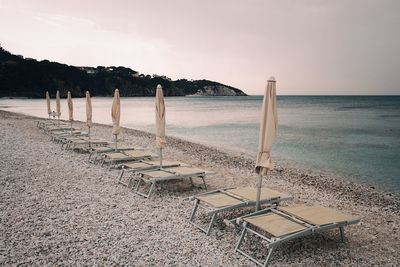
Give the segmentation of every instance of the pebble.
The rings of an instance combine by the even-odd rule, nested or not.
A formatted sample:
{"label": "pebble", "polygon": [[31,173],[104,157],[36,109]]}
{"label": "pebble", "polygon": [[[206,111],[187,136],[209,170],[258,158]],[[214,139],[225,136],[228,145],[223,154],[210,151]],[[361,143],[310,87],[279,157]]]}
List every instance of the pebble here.
{"label": "pebble", "polygon": [[[192,207],[192,202],[182,200],[203,191],[197,188],[193,189],[184,182],[158,188],[152,199],[145,199],[132,193],[124,187],[115,183],[118,171],[87,163],[87,155],[62,150],[59,144],[53,142],[37,128],[31,117],[0,111],[0,183],[2,190],[0,197],[0,264],[4,266],[25,265],[74,265],[201,266],[255,266],[252,262],[233,251],[241,229],[232,229],[224,224],[224,219],[231,219],[239,215],[234,212],[224,215],[217,223],[214,236],[207,236],[187,223]],[[361,218],[362,224],[349,227],[346,231],[348,243],[339,246],[337,231],[327,233],[294,240],[281,246],[275,251],[271,261],[272,266],[311,266],[320,265],[363,266],[400,265],[399,255],[395,253],[400,247],[395,231],[399,229],[400,216],[398,195],[379,192],[375,189],[331,177],[290,167],[277,161],[276,167],[264,181],[269,187],[295,196],[294,202],[307,202],[335,208]],[[254,160],[251,155],[218,149],[172,137],[167,137],[168,146],[164,154],[166,158],[182,161],[216,172],[215,176],[208,178],[209,189],[233,186],[254,186],[257,180],[253,172]],[[121,138],[128,145],[152,149],[154,145],[154,134],[122,128]],[[246,246],[252,254],[265,257],[266,251],[256,239],[246,239]],[[111,127],[97,124],[92,131],[96,136],[111,139]],[[75,122],[83,128],[83,123]]]}

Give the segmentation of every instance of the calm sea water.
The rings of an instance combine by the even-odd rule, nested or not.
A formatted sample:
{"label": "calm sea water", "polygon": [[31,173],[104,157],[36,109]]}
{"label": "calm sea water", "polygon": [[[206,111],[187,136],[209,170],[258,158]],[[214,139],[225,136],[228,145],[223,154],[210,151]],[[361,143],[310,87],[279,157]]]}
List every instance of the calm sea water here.
{"label": "calm sea water", "polygon": [[[296,167],[316,170],[336,175],[391,191],[400,191],[400,96],[278,96],[279,131],[277,141],[273,148],[273,157],[278,161],[283,161]],[[262,97],[258,96],[248,97],[211,97],[207,98],[181,97],[166,98],[167,118],[167,134],[202,143],[242,152],[251,155],[256,155],[258,138],[259,119],[262,102]],[[121,121],[122,126],[154,132],[154,98],[122,98]],[[0,99],[0,109],[43,117],[47,117],[45,100]],[[111,124],[110,110],[112,98],[93,98],[94,122]],[[85,99],[74,99],[75,120],[85,120]],[[67,119],[67,107],[65,99],[62,104],[62,117]]]}

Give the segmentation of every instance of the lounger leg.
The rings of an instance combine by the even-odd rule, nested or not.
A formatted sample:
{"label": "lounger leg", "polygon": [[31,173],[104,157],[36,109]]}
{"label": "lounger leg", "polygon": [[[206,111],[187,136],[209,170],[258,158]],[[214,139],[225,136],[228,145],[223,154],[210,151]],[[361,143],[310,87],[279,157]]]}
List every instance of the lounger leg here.
{"label": "lounger leg", "polygon": [[139,177],[139,179],[135,189],[135,192],[139,192],[139,188],[142,181]]}
{"label": "lounger leg", "polygon": [[264,264],[264,267],[265,267],[267,266],[271,256],[275,247],[274,248],[273,246],[269,248],[268,254]]}
{"label": "lounger leg", "polygon": [[193,188],[195,186],[193,182],[193,181],[192,177],[189,177],[190,182]]}
{"label": "lounger leg", "polygon": [[130,177],[129,176],[127,185],[128,189],[132,188],[132,177]]}
{"label": "lounger leg", "polygon": [[204,176],[200,177],[202,178],[204,186],[204,189],[207,190],[207,185],[205,181],[205,177]]}
{"label": "lounger leg", "polygon": [[341,242],[345,243],[343,242],[347,241],[345,239],[344,227],[339,227]]}
{"label": "lounger leg", "polygon": [[195,202],[191,215],[189,221],[192,222],[193,222],[196,212],[197,212],[199,200],[197,199],[196,198]]}
{"label": "lounger leg", "polygon": [[117,178],[118,183],[121,183],[122,178],[125,171],[123,170],[125,169],[122,169],[119,174]]}
{"label": "lounger leg", "polygon": [[207,230],[206,235],[209,235],[211,231],[214,221],[216,217],[216,213],[215,212],[212,216],[211,221]]}
{"label": "lounger leg", "polygon": [[243,240],[247,230],[247,224],[245,221],[243,225],[243,230],[240,236],[240,238],[235,248],[235,252],[240,250],[240,246]]}
{"label": "lounger leg", "polygon": [[150,182],[151,184],[150,188],[147,194],[139,191],[139,185],[142,181],[142,180],[140,177],[137,188],[136,193],[146,198],[150,198],[151,195],[154,187],[156,183],[157,182],[153,181]]}
{"label": "lounger leg", "polygon": [[137,176],[133,175],[134,176],[130,175],[128,182],[128,188],[132,190],[133,191],[135,191],[134,186],[135,186],[135,182],[139,183],[140,180],[140,178],[138,182],[136,178],[135,177]]}
{"label": "lounger leg", "polygon": [[248,230],[253,233],[256,234],[264,239],[266,239],[267,238],[263,237],[252,230],[247,228],[247,224],[245,221],[243,224],[243,230],[241,234],[240,238],[237,245],[236,244],[235,252],[238,252],[244,256],[251,260],[258,265],[266,267],[267,266],[273,251],[275,246],[268,246],[269,251],[266,259],[264,262],[262,262],[256,259],[242,250],[240,248],[241,244],[244,239],[245,235]]}
{"label": "lounger leg", "polygon": [[152,182],[151,185],[149,192],[147,197],[150,198],[151,195],[154,187],[155,186],[155,182]]}

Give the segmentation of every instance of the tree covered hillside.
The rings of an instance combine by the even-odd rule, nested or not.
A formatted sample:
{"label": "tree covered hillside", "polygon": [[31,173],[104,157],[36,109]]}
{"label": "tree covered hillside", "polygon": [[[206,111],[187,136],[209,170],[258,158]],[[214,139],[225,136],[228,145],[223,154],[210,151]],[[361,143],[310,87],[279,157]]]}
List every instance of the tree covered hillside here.
{"label": "tree covered hillside", "polygon": [[89,90],[93,96],[112,96],[114,89],[118,88],[122,96],[154,96],[157,84],[162,84],[165,96],[206,95],[246,95],[241,90],[215,82],[206,80],[199,80],[191,81],[184,79],[173,81],[166,76],[152,75],[143,75],[132,69],[120,66],[77,67],[46,60],[39,61],[10,53],[0,46],[0,97],[21,97],[40,98],[44,97],[44,92],[48,90],[53,98],[58,89],[63,97],[69,89],[74,97],[84,96],[86,90]]}

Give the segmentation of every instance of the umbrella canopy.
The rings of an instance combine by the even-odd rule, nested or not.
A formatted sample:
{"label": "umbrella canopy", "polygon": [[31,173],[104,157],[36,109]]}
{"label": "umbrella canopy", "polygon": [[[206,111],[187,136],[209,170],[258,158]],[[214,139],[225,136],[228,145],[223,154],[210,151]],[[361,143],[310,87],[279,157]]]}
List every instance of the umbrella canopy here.
{"label": "umbrella canopy", "polygon": [[47,111],[50,119],[51,110],[50,99],[49,93],[50,92],[46,91],[46,97]]}
{"label": "umbrella canopy", "polygon": [[117,88],[114,93],[114,96],[112,106],[111,113],[113,124],[113,129],[112,134],[116,136],[120,133],[120,96],[119,91]]}
{"label": "umbrella canopy", "polygon": [[277,133],[278,121],[276,101],[276,90],[275,81],[274,77],[271,77],[267,84],[263,101],[262,111],[261,118],[259,135],[259,139],[258,154],[256,162],[256,172],[261,175],[267,175],[268,170],[272,169],[271,158],[271,153],[272,145],[276,137]]}
{"label": "umbrella canopy", "polygon": [[161,85],[158,85],[156,91],[155,115],[156,119],[156,146],[161,149],[162,149],[166,146],[165,129],[166,120],[165,119],[165,106],[163,92]]}
{"label": "umbrella canopy", "polygon": [[92,117],[92,106],[91,99],[89,91],[86,91],[86,113],[87,121],[86,123],[89,128],[91,128],[93,126]]}
{"label": "umbrella canopy", "polygon": [[72,92],[68,91],[67,98],[67,102],[69,114],[69,121],[71,121],[72,123],[73,119],[73,105],[71,93]]}
{"label": "umbrella canopy", "polygon": [[60,94],[58,90],[57,89],[56,96],[56,114],[58,118],[61,116],[61,112],[60,99]]}
{"label": "umbrella canopy", "polygon": [[278,122],[277,110],[276,101],[276,83],[274,77],[271,77],[268,81],[263,100],[261,119],[260,124],[258,153],[256,163],[256,167],[255,169],[259,176],[257,195],[256,202],[256,210],[260,209],[260,197],[261,193],[262,177],[267,175],[268,171],[272,169],[271,157],[271,153],[272,145],[275,139],[276,139]]}

